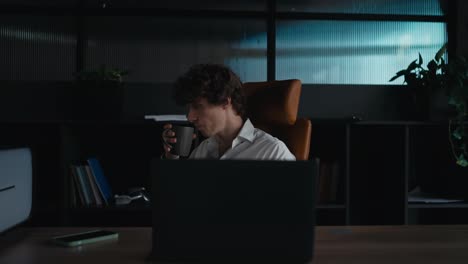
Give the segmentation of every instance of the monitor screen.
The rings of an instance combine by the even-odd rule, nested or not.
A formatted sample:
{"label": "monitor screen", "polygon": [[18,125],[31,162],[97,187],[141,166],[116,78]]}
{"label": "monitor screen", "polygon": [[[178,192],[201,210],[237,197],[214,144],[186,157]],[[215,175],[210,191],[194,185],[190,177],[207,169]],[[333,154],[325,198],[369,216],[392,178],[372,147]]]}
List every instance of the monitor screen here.
{"label": "monitor screen", "polygon": [[1,233],[11,228],[28,219],[31,213],[32,197],[32,160],[30,148],[17,148],[15,149],[0,149],[0,233]]}

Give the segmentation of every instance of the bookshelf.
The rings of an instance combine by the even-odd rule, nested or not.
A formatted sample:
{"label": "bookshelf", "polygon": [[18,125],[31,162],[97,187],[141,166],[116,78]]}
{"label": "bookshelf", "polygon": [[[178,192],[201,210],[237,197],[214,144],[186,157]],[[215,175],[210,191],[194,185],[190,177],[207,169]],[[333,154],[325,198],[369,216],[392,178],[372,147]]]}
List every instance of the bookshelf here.
{"label": "bookshelf", "polygon": [[312,120],[313,126],[311,149],[311,157],[340,162],[339,188],[338,201],[319,203],[317,207],[319,224],[343,224],[350,225],[373,224],[461,224],[468,223],[468,203],[463,201],[455,203],[408,203],[409,192],[418,186],[422,186],[437,198],[461,198],[468,183],[468,169],[453,168],[455,163],[450,158],[449,146],[447,139],[447,124],[443,122],[389,121],[316,120]]}
{"label": "bookshelf", "polygon": [[[406,224],[457,224],[468,223],[468,206],[466,202],[434,204],[408,202],[408,193],[416,186],[422,186],[427,190],[433,190],[436,196],[444,197],[447,191],[464,191],[466,174],[459,176],[443,176],[451,161],[445,140],[446,124],[425,122],[355,122],[348,120],[313,120],[310,155],[311,159],[318,159],[326,164],[336,164],[335,178],[337,176],[334,199],[319,199],[317,206],[317,221],[319,225]],[[72,225],[149,226],[151,222],[151,206],[137,203],[126,206],[74,206],[70,198],[70,165],[80,163],[91,157],[99,160],[114,194],[123,194],[131,187],[144,187],[151,192],[149,160],[161,154],[160,129],[155,122],[147,120],[103,121],[94,120],[70,121],[0,121],[0,147],[30,147],[33,153],[34,179],[34,197],[32,225]]]}
{"label": "bookshelf", "polygon": [[[132,206],[117,206],[113,205],[101,207],[91,206],[87,208],[80,205],[74,206],[71,201],[70,174],[70,165],[82,163],[92,157],[97,158],[100,162],[114,194],[124,194],[132,187],[145,187],[147,191],[151,189],[151,180],[149,176],[149,162],[151,158],[160,155],[161,148],[159,135],[161,131],[154,121],[146,121],[26,121],[0,122],[0,147],[31,147],[33,155],[34,198],[32,218],[30,222],[34,225],[84,225],[94,223],[107,223],[124,222],[128,225],[150,225],[150,207],[139,204]],[[127,211],[132,213],[126,217]]]}
{"label": "bookshelf", "polygon": [[[317,223],[327,225],[343,225],[348,224],[349,212],[348,195],[347,186],[349,181],[348,176],[348,155],[349,147],[347,143],[348,129],[349,128],[344,120],[312,120],[312,130],[310,154],[310,159],[314,160],[318,160],[319,173],[317,181]],[[331,194],[332,185],[334,185],[335,193]],[[333,180],[326,180],[331,176]]]}

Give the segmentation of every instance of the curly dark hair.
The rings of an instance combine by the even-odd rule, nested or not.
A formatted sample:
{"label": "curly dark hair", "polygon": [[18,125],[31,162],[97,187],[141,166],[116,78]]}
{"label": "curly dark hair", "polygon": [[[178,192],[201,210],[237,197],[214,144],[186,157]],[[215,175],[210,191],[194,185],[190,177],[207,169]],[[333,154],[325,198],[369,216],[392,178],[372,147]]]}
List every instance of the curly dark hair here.
{"label": "curly dark hair", "polygon": [[195,100],[200,97],[206,98],[209,103],[216,105],[220,105],[226,102],[228,98],[231,98],[231,102],[234,109],[244,120],[246,117],[246,100],[242,88],[242,83],[240,79],[231,69],[226,66],[218,64],[198,64],[193,66],[183,75],[177,79],[174,85],[174,98],[177,104],[182,105],[186,105],[191,103]]}

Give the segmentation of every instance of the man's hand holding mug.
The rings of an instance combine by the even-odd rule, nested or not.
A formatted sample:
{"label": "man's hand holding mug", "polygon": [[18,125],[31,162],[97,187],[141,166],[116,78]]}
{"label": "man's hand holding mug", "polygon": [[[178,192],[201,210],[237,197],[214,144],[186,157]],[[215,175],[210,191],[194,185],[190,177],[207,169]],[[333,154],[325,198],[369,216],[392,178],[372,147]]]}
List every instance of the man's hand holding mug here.
{"label": "man's hand holding mug", "polygon": [[177,159],[181,156],[186,157],[190,155],[191,145],[192,147],[192,141],[196,138],[196,134],[194,132],[194,128],[190,126],[186,125],[178,125],[166,124],[163,126],[164,130],[162,134],[163,146],[165,158],[170,159]]}

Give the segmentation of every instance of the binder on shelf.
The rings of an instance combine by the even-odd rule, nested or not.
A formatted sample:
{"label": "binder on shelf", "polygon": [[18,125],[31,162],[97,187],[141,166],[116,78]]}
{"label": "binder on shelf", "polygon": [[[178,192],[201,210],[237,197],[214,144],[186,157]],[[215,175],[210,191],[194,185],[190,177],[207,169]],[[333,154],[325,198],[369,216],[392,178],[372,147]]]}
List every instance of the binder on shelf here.
{"label": "binder on shelf", "polygon": [[[70,166],[71,175],[75,188],[76,186],[74,195],[78,196],[77,200],[79,200],[81,206],[85,206],[86,204],[84,197],[83,190],[79,180],[79,176],[77,175],[77,171],[76,166],[72,165],[70,165]],[[76,208],[78,205],[78,203],[76,203]]]}
{"label": "binder on shelf", "polygon": [[73,167],[71,166],[69,166],[69,171],[70,175],[69,180],[69,195],[70,203],[72,207],[77,207],[78,203],[78,197],[77,190],[78,192],[78,187],[75,182],[73,174]]}
{"label": "binder on shelf", "polygon": [[320,159],[317,161],[318,165],[319,171],[317,179],[317,201],[319,204],[330,203],[338,203],[339,201],[340,172],[340,164],[338,160],[328,160]]}
{"label": "binder on shelf", "polygon": [[92,193],[97,206],[102,206],[103,204],[100,191],[99,190],[94,176],[89,165],[84,165],[84,169],[85,169],[88,180],[89,180]]}
{"label": "binder on shelf", "polygon": [[96,181],[97,185],[98,188],[103,198],[103,200],[105,204],[106,205],[110,204],[112,199],[112,192],[107,180],[105,176],[104,175],[103,170],[101,166],[99,161],[95,158],[89,158],[87,161],[88,164]]}
{"label": "binder on shelf", "polygon": [[87,172],[85,166],[86,165],[79,165],[79,170],[80,168],[83,177],[83,181],[84,181],[87,194],[89,196],[90,204],[88,204],[92,206],[96,205],[96,199],[94,195],[92,190],[91,183],[87,174]]}
{"label": "binder on shelf", "polygon": [[79,182],[81,187],[85,202],[85,205],[88,206],[92,204],[92,201],[88,189],[87,184],[85,180],[86,174],[85,176],[84,172],[81,167],[83,166],[79,165],[76,165],[75,167]]}

